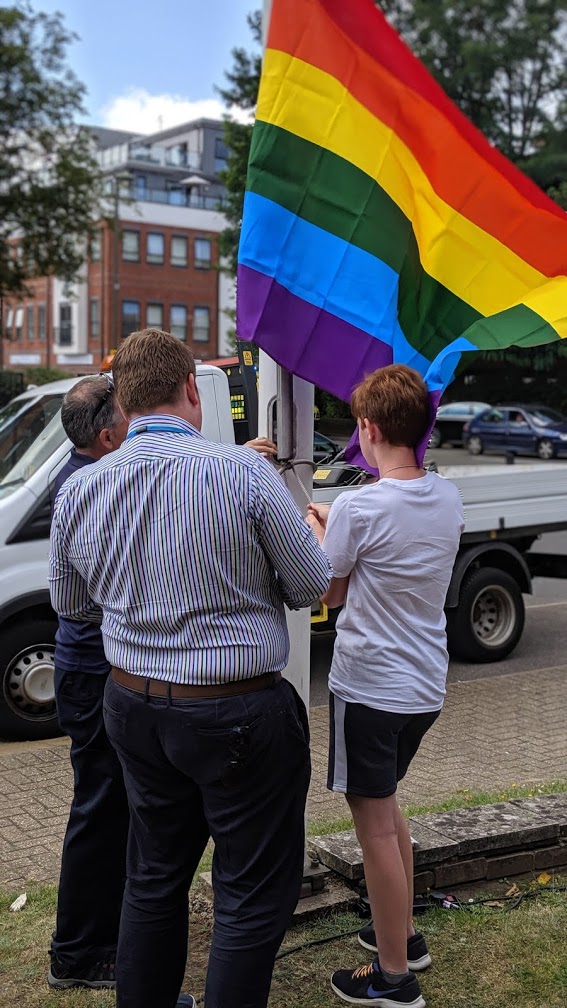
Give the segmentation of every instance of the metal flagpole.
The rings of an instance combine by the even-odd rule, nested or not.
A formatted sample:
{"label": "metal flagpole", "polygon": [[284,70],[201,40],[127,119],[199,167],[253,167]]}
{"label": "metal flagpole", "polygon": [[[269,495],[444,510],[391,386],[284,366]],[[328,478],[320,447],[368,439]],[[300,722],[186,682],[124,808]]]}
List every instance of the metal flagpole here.
{"label": "metal flagpole", "polygon": [[[273,437],[277,425],[276,439],[278,447],[278,458],[287,460],[313,458],[314,397],[314,386],[294,376],[278,365],[265,352],[259,351],[259,392],[258,415],[259,435]],[[310,609],[297,612],[287,612],[288,626],[291,645],[289,663],[283,674],[292,682],[309,710],[310,662]],[[312,469],[306,465],[284,471],[283,477],[300,510],[306,514],[306,504],[313,494]],[[265,48],[272,0],[263,0],[263,43]]]}

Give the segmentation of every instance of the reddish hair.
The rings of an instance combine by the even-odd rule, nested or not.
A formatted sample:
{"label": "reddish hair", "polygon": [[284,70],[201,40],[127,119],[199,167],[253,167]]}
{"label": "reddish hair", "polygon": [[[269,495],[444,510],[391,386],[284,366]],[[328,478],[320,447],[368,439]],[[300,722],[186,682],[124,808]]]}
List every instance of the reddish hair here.
{"label": "reddish hair", "polygon": [[385,441],[394,446],[415,447],[426,434],[430,421],[430,406],[428,389],[421,375],[415,370],[405,365],[392,364],[377,370],[366,377],[355,389],[351,398],[351,411],[356,420],[367,419],[377,425]]}

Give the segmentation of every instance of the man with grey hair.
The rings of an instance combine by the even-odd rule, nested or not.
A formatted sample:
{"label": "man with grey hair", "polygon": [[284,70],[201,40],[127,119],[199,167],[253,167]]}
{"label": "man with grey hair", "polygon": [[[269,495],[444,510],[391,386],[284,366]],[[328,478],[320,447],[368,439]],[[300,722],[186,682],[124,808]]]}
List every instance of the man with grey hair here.
{"label": "man with grey hair", "polygon": [[[55,691],[58,717],[61,728],[71,739],[70,756],[74,774],[74,793],[63,848],[56,922],[50,953],[49,985],[57,990],[75,987],[115,988],[114,966],[125,877],[125,858],[129,819],[128,807],[121,766],[104,728],[102,705],[104,690],[110,667],[105,657],[100,624],[60,617],[55,650]],[[69,459],[56,478],[53,497],[72,474],[118,448],[126,435],[127,425],[116,403],[112,378],[107,374],[81,379],[65,396],[61,412],[62,424],[73,445]]]}

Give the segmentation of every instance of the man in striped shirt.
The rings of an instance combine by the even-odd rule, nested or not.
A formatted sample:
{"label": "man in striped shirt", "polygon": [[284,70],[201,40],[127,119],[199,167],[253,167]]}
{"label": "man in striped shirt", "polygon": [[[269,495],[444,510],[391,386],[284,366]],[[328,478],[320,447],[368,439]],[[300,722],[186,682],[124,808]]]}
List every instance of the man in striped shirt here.
{"label": "man in striped shirt", "polygon": [[304,608],[326,590],[332,574],[329,563],[273,468],[254,451],[209,442],[200,435],[201,411],[192,354],[177,338],[153,329],[131,335],[113,359],[116,396],[130,423],[127,439],[118,451],[69,480],[57,499],[52,530],[50,583],[54,609],[67,619],[101,619],[106,656],[113,667],[104,698],[107,732],[121,759],[131,812],[132,832],[117,959],[117,1008],[174,1008],[184,973],[187,945],[187,891],[210,834],[214,840],[215,921],[205,996],[208,1008],[266,1008],[275,954],[299,895],[303,861],[303,815],[309,776],[308,728],[305,708],[289,683],[280,677],[290,650],[283,607]]}

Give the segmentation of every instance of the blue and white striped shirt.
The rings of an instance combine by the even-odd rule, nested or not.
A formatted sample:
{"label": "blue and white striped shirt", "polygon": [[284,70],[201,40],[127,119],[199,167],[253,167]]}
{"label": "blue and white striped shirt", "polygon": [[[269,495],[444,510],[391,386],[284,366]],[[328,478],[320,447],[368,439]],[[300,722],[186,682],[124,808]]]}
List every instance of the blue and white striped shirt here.
{"label": "blue and white striped shirt", "polygon": [[[135,674],[181,683],[203,684],[242,679],[285,668],[289,646],[283,603],[294,609],[305,607],[327,590],[332,571],[329,562],[272,465],[252,450],[210,442],[181,418],[154,414],[131,422],[128,438],[118,450],[67,480],[56,500],[51,536],[50,581],[52,605],[58,614],[69,619],[101,621],[106,656],[111,664]],[[179,432],[151,430],[154,425],[178,428]]]}

